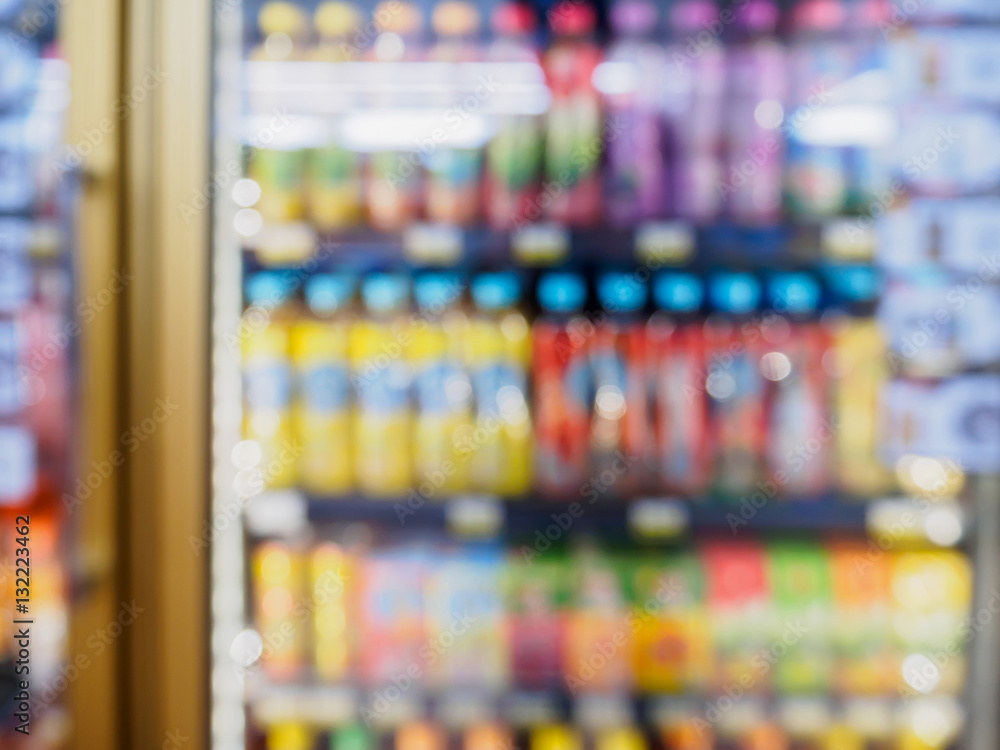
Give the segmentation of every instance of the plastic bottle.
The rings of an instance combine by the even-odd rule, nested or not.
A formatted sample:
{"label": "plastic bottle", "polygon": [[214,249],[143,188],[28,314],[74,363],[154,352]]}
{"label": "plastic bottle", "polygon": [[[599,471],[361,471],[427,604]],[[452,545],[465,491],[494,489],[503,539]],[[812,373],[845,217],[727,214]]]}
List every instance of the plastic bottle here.
{"label": "plastic bottle", "polygon": [[277,272],[259,272],[248,279],[245,290],[247,308],[243,316],[239,333],[242,342],[244,398],[243,439],[256,441],[261,450],[261,458],[257,465],[263,485],[268,488],[281,488],[293,485],[296,480],[296,466],[299,452],[295,445],[292,412],[292,373],[289,344],[290,329],[298,314],[292,299],[295,283],[288,275]]}
{"label": "plastic bottle", "polygon": [[[359,154],[345,147],[341,141],[338,121],[334,119],[335,125],[330,140],[325,146],[312,150],[307,170],[308,208],[310,219],[322,231],[334,231],[359,224],[362,217],[362,162]],[[321,3],[315,13],[314,24],[320,35],[320,42],[311,55],[311,59],[332,63],[344,63],[359,60],[362,52],[353,44],[359,36],[362,23],[360,11],[352,4],[335,0]]]}
{"label": "plastic bottle", "polygon": [[263,41],[251,51],[251,59],[259,61],[283,61],[301,59],[305,54],[309,28],[308,18],[304,11],[297,3],[280,1],[267,2],[262,5],[258,15],[258,29]]}
{"label": "plastic bottle", "polygon": [[586,226],[599,222],[602,206],[600,161],[605,141],[619,135],[610,128],[603,134],[599,95],[592,82],[594,71],[601,59],[601,49],[590,39],[597,21],[594,9],[586,3],[564,0],[549,10],[549,21],[553,34],[553,40],[542,62],[552,97],[547,122],[545,153],[545,184],[542,189],[549,194],[548,216],[555,221],[576,226]]}
{"label": "plastic bottle", "polygon": [[[414,155],[411,151],[391,149],[374,153],[370,156],[365,194],[369,220],[372,226],[381,231],[399,231],[418,218],[423,202],[420,166],[412,164]],[[379,33],[367,57],[375,62],[400,63],[419,61],[425,56],[422,44],[423,18],[419,7],[405,0],[385,0],[376,7],[374,15]],[[391,107],[399,103],[393,100],[384,101],[376,95],[373,106]]]}
{"label": "plastic bottle", "polygon": [[653,0],[620,0],[611,8],[611,23],[617,39],[608,50],[606,61],[595,70],[595,83],[604,95],[604,106],[608,119],[619,133],[607,142],[607,213],[612,223],[626,227],[640,221],[659,217],[666,208],[667,177],[663,115],[661,103],[667,70],[664,48],[652,39],[658,18]]}
{"label": "plastic bottle", "polygon": [[720,38],[714,31],[720,25],[718,8],[714,0],[681,0],[672,7],[669,15],[672,41],[667,51],[668,64],[663,91],[663,105],[667,124],[669,161],[668,188],[671,215],[699,223],[713,222],[722,212],[724,196],[718,186],[723,179],[724,145],[723,111],[726,71],[726,54]]}
{"label": "plastic bottle", "polygon": [[378,273],[370,276],[362,283],[361,292],[367,315],[353,326],[351,333],[350,352],[355,399],[353,430],[356,482],[363,493],[381,497],[401,496],[412,483],[412,435],[413,413],[409,399],[411,375],[406,348],[412,339],[413,329],[422,325],[407,315],[408,281],[404,276]]}
{"label": "plastic bottle", "polygon": [[329,750],[372,750],[375,742],[369,730],[360,724],[341,724],[330,736]]}
{"label": "plastic bottle", "polygon": [[726,116],[728,125],[727,148],[727,168],[719,189],[726,196],[729,216],[740,225],[772,225],[782,218],[782,173],[785,144],[781,128],[787,95],[787,61],[784,49],[774,35],[780,13],[773,0],[749,0],[736,11],[735,42],[727,57],[730,106]]}
{"label": "plastic bottle", "polygon": [[466,284],[456,274],[440,272],[422,274],[415,280],[414,291],[421,324],[414,332],[408,353],[413,375],[416,412],[413,425],[414,472],[417,484],[432,483],[438,496],[464,491],[468,485],[468,455],[460,451],[462,437],[469,433],[472,388],[464,368],[462,347],[467,334],[468,320],[460,305]]}
{"label": "plastic bottle", "polygon": [[658,275],[654,281],[654,295],[658,311],[650,318],[647,329],[650,369],[652,375],[653,423],[655,454],[652,459],[655,483],[662,491],[697,496],[708,488],[711,463],[708,422],[708,399],[705,389],[706,367],[704,334],[701,323],[694,319],[702,305],[704,290],[699,278],[689,273],[671,272]]}
{"label": "plastic bottle", "polygon": [[[489,224],[496,229],[505,230],[529,220],[535,215],[543,151],[542,119],[539,114],[518,113],[496,113],[496,132],[487,145],[484,185],[484,207]],[[504,64],[512,63],[540,65],[539,52],[532,38],[536,28],[536,16],[530,5],[507,1],[497,6],[491,16],[491,28],[495,38],[487,52],[487,61]],[[507,98],[501,89],[495,96]],[[520,102],[509,96],[512,105]]]}
{"label": "plastic bottle", "polygon": [[347,275],[321,274],[310,278],[305,287],[306,302],[311,315],[296,322],[291,332],[291,355],[295,372],[296,394],[294,405],[295,433],[303,451],[298,459],[298,476],[301,487],[321,495],[346,494],[353,486],[354,461],[351,454],[350,413],[351,404],[349,338],[353,317],[349,308],[357,280]]}
{"label": "plastic bottle", "polygon": [[507,608],[510,639],[510,663],[516,685],[528,689],[548,689],[563,686],[563,658],[565,651],[567,617],[565,612],[569,575],[569,566],[562,552],[551,549],[551,542],[543,548],[536,536],[535,545],[511,552],[506,567]]}
{"label": "plastic bottle", "polygon": [[606,728],[599,732],[595,740],[595,750],[646,750],[647,743],[643,735],[637,727],[622,727]]}
{"label": "plastic bottle", "polygon": [[817,282],[810,274],[790,272],[772,275],[768,287],[771,308],[784,314],[769,316],[760,326],[762,344],[768,351],[760,356],[760,371],[768,382],[766,395],[768,476],[779,484],[781,494],[795,498],[816,497],[830,488],[830,461],[836,430],[827,412],[828,380],[821,361],[830,346],[825,331],[815,318],[821,292]]}
{"label": "plastic bottle", "polygon": [[[482,162],[481,148],[450,144],[446,141],[427,153],[426,212],[427,218],[432,221],[465,226],[475,223],[480,214],[481,202],[480,197]],[[432,27],[439,40],[428,52],[428,59],[436,62],[449,63],[455,71],[464,63],[473,62],[480,58],[481,52],[476,43],[481,24],[480,13],[473,4],[459,0],[444,0],[435,7],[432,17]],[[476,114],[463,103],[463,92],[456,87],[446,94],[446,106],[455,109],[463,118]],[[446,131],[452,136],[457,135],[456,129],[450,124]]]}
{"label": "plastic bottle", "polygon": [[578,731],[573,727],[561,725],[542,725],[533,729],[530,740],[530,750],[581,750],[583,746],[583,741]]}
{"label": "plastic bottle", "polygon": [[313,548],[310,555],[310,599],[313,604],[312,615],[313,630],[311,640],[314,668],[319,679],[332,683],[346,681],[351,675],[351,655],[355,644],[352,629],[355,612],[349,606],[352,592],[348,591],[348,584],[353,581],[355,571],[352,558],[346,549],[341,545],[330,542],[322,542]]}
{"label": "plastic bottle", "polygon": [[473,432],[460,448],[469,452],[469,473],[472,489],[507,496],[521,496],[530,489],[533,475],[533,440],[532,417],[528,405],[528,370],[531,358],[531,342],[530,329],[525,317],[517,308],[520,296],[520,281],[513,272],[481,274],[473,280],[471,289],[476,311],[470,321],[466,350],[466,366],[472,383],[474,398]]}
{"label": "plastic bottle", "polygon": [[548,273],[541,278],[538,285],[538,299],[543,313],[533,327],[534,405],[537,437],[536,460],[536,486],[542,493],[554,495],[575,495],[580,492],[588,473],[589,432],[592,385],[588,361],[588,352],[594,330],[593,325],[579,314],[586,297],[586,288],[582,277],[573,273]]}
{"label": "plastic bottle", "polygon": [[287,681],[296,677],[304,667],[309,626],[296,614],[296,609],[306,598],[306,572],[304,556],[300,550],[293,545],[285,542],[269,541],[254,548],[251,565],[253,606],[255,627],[265,643],[271,646],[262,657],[263,668],[269,678],[275,681]]}
{"label": "plastic bottle", "polygon": [[647,287],[635,274],[608,272],[598,279],[598,294],[605,316],[603,322],[597,326],[588,350],[594,393],[590,432],[590,472],[604,484],[603,491],[626,498],[645,488],[649,455],[653,443],[648,401],[650,372],[643,310],[648,296]]}
{"label": "plastic bottle", "polygon": [[282,722],[270,726],[267,731],[267,750],[310,750],[313,746],[315,739],[314,733],[300,722]]}
{"label": "plastic bottle", "polygon": [[770,479],[761,482],[766,438],[765,386],[759,367],[760,333],[759,321],[750,318],[760,299],[760,284],[752,275],[740,273],[724,273],[711,278],[709,289],[710,301],[719,313],[711,316],[705,323],[707,370],[705,385],[709,398],[709,427],[714,454],[712,460],[716,492],[732,498],[760,491],[769,500],[777,496],[778,485]]}
{"label": "plastic bottle", "polygon": [[444,750],[447,746],[447,739],[443,730],[433,723],[426,721],[414,721],[400,727],[396,732],[395,745],[395,750]]}

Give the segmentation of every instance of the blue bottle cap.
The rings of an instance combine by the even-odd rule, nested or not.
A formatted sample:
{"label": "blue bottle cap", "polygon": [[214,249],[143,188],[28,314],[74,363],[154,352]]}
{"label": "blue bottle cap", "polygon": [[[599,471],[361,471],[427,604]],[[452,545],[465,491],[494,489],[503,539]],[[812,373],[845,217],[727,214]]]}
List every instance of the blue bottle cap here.
{"label": "blue bottle cap", "polygon": [[753,311],[759,305],[761,294],[760,284],[754,276],[748,273],[718,273],[711,279],[709,289],[710,300],[713,306],[724,312],[743,314]]}
{"label": "blue bottle cap", "polygon": [[793,314],[807,314],[816,310],[820,300],[820,287],[815,278],[810,274],[802,272],[775,273],[769,280],[768,289],[769,304],[777,311]]}
{"label": "blue bottle cap", "polygon": [[826,280],[831,290],[838,299],[849,302],[865,302],[874,300],[878,297],[881,285],[881,280],[877,271],[873,268],[865,266],[837,266],[826,269]]}
{"label": "blue bottle cap", "polygon": [[305,297],[309,308],[318,314],[331,314],[348,303],[355,292],[357,281],[354,276],[346,274],[318,274],[307,281],[305,287]]}
{"label": "blue bottle cap", "polygon": [[654,295],[657,306],[663,309],[680,312],[695,312],[701,307],[704,297],[704,286],[700,278],[693,274],[678,272],[671,272],[658,275],[654,283]]}
{"label": "blue bottle cap", "polygon": [[248,305],[261,304],[280,305],[286,302],[292,295],[296,287],[295,278],[289,271],[261,271],[249,277],[245,283],[245,294]]}
{"label": "blue bottle cap", "polygon": [[461,298],[465,286],[458,274],[450,272],[428,272],[417,277],[414,283],[414,294],[418,307],[422,309],[435,308],[441,309],[456,304]]}
{"label": "blue bottle cap", "polygon": [[602,275],[598,281],[598,294],[601,305],[607,310],[613,312],[634,312],[642,308],[646,303],[648,296],[647,285],[633,273],[609,272]]}
{"label": "blue bottle cap", "polygon": [[483,273],[474,278],[471,285],[471,291],[474,302],[479,309],[492,310],[502,309],[514,306],[520,297],[521,289],[521,284],[516,272],[496,272],[494,273]]}
{"label": "blue bottle cap", "polygon": [[579,274],[567,272],[555,272],[546,274],[540,279],[537,291],[539,303],[545,311],[556,312],[570,312],[578,310],[582,307],[586,298],[586,286],[583,279]]}
{"label": "blue bottle cap", "polygon": [[362,284],[361,293],[365,306],[370,310],[376,312],[384,312],[398,309],[405,304],[409,290],[409,283],[407,277],[401,274],[377,273],[366,278]]}

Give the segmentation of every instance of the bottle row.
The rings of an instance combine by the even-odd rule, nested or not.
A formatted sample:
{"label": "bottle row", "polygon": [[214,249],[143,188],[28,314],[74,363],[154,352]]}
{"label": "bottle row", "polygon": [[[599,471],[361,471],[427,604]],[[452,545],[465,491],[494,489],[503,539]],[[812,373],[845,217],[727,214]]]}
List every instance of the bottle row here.
{"label": "bottle row", "polygon": [[[951,702],[927,700],[898,708],[874,703],[853,704],[836,715],[825,705],[780,704],[772,713],[752,701],[723,704],[728,710],[719,710],[709,705],[705,712],[677,710],[654,731],[627,724],[588,731],[578,727],[560,724],[540,725],[524,732],[495,721],[476,722],[460,731],[448,726],[422,720],[410,720],[388,734],[359,724],[344,724],[327,733],[299,722],[283,722],[267,727],[266,750],[429,750],[444,750],[450,746],[466,750],[509,750],[523,747],[532,750],[784,750],[805,746],[836,750],[938,750],[952,746],[965,721],[961,711]],[[797,713],[804,708],[811,712],[805,716]]]}
{"label": "bottle row", "polygon": [[862,695],[959,694],[966,678],[965,647],[981,626],[971,617],[971,566],[964,553],[953,551],[898,551],[860,540],[755,542],[723,539],[669,552],[602,549],[586,541],[571,547],[540,532],[517,547],[420,541],[397,543],[348,540],[350,529],[339,542],[263,541],[251,553],[251,583],[254,637],[243,637],[233,656],[254,675],[261,669],[273,684],[312,677],[326,684],[355,684],[374,689],[454,690],[554,690],[576,697],[609,694],[725,694],[736,686],[745,695],[840,693]]}
{"label": "bottle row", "polygon": [[[245,468],[257,468],[269,488],[298,486],[322,497],[353,494],[396,499],[414,491],[423,499],[473,491],[515,497],[534,491],[549,497],[578,497],[598,483],[600,494],[625,497],[645,492],[738,497],[772,485],[780,496],[811,497],[835,490],[863,497],[889,490],[893,480],[880,459],[880,399],[892,367],[874,319],[847,315],[818,318],[819,287],[813,276],[797,273],[776,274],[768,281],[769,311],[755,314],[762,290],[755,276],[723,273],[710,278],[708,295],[715,313],[700,318],[705,288],[697,276],[666,272],[652,281],[656,312],[647,313],[648,284],[637,274],[607,273],[597,279],[598,310],[583,315],[587,292],[583,277],[572,273],[542,274],[537,287],[539,314],[532,323],[523,310],[520,278],[509,272],[479,274],[468,283],[456,273],[422,273],[412,282],[403,275],[372,273],[360,282],[345,274],[317,274],[306,279],[265,271],[249,278],[246,309],[235,342],[243,352]],[[873,277],[862,273],[858,286],[867,287]],[[959,487],[949,481],[941,493],[954,493]],[[305,305],[295,298],[301,285]]]}

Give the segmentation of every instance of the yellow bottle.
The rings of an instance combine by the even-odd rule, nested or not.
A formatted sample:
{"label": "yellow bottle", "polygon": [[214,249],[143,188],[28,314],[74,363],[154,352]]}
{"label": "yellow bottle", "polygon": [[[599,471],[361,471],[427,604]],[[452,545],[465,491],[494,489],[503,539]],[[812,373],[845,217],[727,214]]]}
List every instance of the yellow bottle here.
{"label": "yellow bottle", "polygon": [[310,565],[313,611],[313,655],[317,677],[328,682],[341,682],[349,677],[349,655],[351,651],[351,635],[349,631],[348,589],[353,571],[349,554],[339,545],[331,543],[322,543],[312,551]]}
{"label": "yellow bottle", "polygon": [[476,312],[470,321],[466,345],[466,365],[473,387],[474,399],[472,431],[463,438],[460,450],[469,454],[470,476],[473,490],[509,496],[522,495],[530,490],[532,479],[533,434],[531,416],[527,401],[527,372],[530,366],[531,348],[530,328],[524,316],[516,307],[520,292],[520,282],[514,273],[487,273],[476,277],[471,286]]}
{"label": "yellow bottle", "polygon": [[267,750],[310,750],[314,743],[314,734],[302,724],[291,722],[284,722],[270,726],[267,732]]}
{"label": "yellow bottle", "polygon": [[294,546],[280,542],[267,542],[254,549],[252,564],[253,606],[256,627],[263,641],[262,664],[270,679],[281,681],[294,678],[303,666],[307,633],[304,624],[296,614],[296,610],[306,598],[303,555]]}
{"label": "yellow bottle", "polygon": [[291,348],[296,384],[296,396],[293,412],[297,439],[303,449],[298,461],[299,484],[307,490],[320,495],[345,494],[353,488],[353,461],[351,453],[350,419],[349,340],[351,317],[347,308],[353,294],[354,278],[343,275],[322,274],[311,278],[306,285],[305,294],[311,316],[300,318],[291,331]]}
{"label": "yellow bottle", "polygon": [[294,440],[291,412],[291,372],[289,352],[289,331],[295,315],[290,299],[294,286],[294,280],[278,272],[261,272],[250,278],[246,286],[247,308],[244,313],[238,335],[241,341],[244,388],[243,436],[247,440],[255,441],[261,448],[260,461],[253,467],[241,467],[255,472],[248,482],[248,496],[261,489],[289,487],[296,481],[296,465],[302,449]]}
{"label": "yellow bottle", "polygon": [[536,728],[531,735],[530,750],[581,750],[583,743],[579,732],[571,727],[561,725],[549,725]]}
{"label": "yellow bottle", "polygon": [[596,750],[646,750],[647,744],[640,731],[633,727],[620,727],[602,730],[597,736],[595,746]]}
{"label": "yellow bottle", "polygon": [[407,314],[408,280],[400,275],[378,273],[370,276],[362,283],[361,291],[367,315],[352,327],[350,338],[351,377],[355,400],[352,422],[356,480],[360,490],[369,496],[387,498],[401,497],[412,484],[412,431],[413,417],[409,399],[411,374],[407,357],[419,320]]}
{"label": "yellow bottle", "polygon": [[281,1],[272,1],[264,4],[258,15],[258,27],[262,41],[251,53],[251,59],[259,61],[278,61],[293,60],[302,56],[305,50],[305,43],[309,32],[308,16],[297,3]]}
{"label": "yellow bottle", "polygon": [[414,466],[415,482],[422,495],[440,497],[464,491],[468,488],[469,453],[460,450],[462,438],[470,433],[471,386],[463,366],[462,349],[468,326],[467,318],[459,306],[465,286],[455,273],[426,273],[416,280],[414,290],[419,310],[418,322],[414,328],[409,354],[413,374],[416,411],[413,427]]}

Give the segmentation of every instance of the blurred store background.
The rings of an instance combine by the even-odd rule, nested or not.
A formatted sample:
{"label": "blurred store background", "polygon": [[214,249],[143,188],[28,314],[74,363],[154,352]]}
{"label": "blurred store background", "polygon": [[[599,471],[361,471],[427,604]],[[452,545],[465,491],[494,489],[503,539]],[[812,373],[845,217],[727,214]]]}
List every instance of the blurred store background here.
{"label": "blurred store background", "polygon": [[[230,750],[995,750],[1000,740],[1000,6],[990,0],[650,0],[293,2],[158,0],[0,1],[0,450],[0,747],[206,748]],[[30,686],[23,688],[18,628],[30,617]]]}

